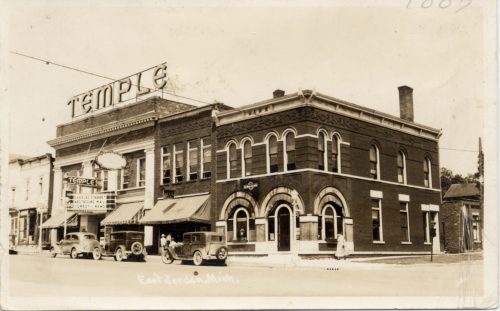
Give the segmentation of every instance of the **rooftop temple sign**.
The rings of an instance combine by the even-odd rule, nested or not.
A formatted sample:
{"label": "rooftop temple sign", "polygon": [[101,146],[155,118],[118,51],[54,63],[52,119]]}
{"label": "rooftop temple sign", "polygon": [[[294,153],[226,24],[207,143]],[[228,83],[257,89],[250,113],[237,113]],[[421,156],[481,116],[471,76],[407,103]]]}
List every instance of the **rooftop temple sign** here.
{"label": "rooftop temple sign", "polygon": [[73,118],[91,113],[98,110],[128,101],[139,98],[163,89],[167,85],[166,63],[152,67],[135,74],[88,91],[70,98],[67,104],[71,109],[71,117]]}

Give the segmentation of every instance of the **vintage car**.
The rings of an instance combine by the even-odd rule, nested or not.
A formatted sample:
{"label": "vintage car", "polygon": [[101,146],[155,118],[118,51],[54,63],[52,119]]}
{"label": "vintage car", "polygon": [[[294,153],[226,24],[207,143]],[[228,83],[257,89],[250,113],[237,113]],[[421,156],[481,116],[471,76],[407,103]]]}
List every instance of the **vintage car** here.
{"label": "vintage car", "polygon": [[176,260],[192,260],[195,265],[201,265],[206,260],[213,260],[224,264],[228,255],[228,251],[224,241],[224,236],[213,232],[188,232],[183,235],[183,242],[168,246],[163,250],[162,259],[163,262],[169,264]]}
{"label": "vintage car", "polygon": [[145,260],[146,256],[146,251],[143,245],[144,237],[144,233],[139,231],[118,231],[110,233],[109,243],[104,245],[103,256],[113,256],[116,261],[120,261],[128,259]]}
{"label": "vintage car", "polygon": [[51,257],[55,257],[59,254],[69,254],[71,258],[76,259],[80,255],[88,256],[92,256],[93,259],[97,260],[101,259],[102,255],[102,251],[101,247],[94,234],[85,232],[72,232],[74,233],[69,233],[60,241],[50,248]]}

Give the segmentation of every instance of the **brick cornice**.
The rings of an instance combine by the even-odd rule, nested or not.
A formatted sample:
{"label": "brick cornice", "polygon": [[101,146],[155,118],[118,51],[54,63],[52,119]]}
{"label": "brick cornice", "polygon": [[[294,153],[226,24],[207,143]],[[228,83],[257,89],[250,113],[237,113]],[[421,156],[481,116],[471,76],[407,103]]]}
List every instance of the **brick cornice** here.
{"label": "brick cornice", "polygon": [[72,144],[73,142],[82,143],[82,140],[92,139],[97,136],[104,134],[108,136],[111,133],[125,129],[136,128],[138,127],[141,128],[148,125],[149,123],[153,123],[158,120],[158,116],[155,112],[150,113],[114,122],[93,128],[74,133],[56,138],[47,142],[50,146],[57,149],[64,145],[65,147]]}

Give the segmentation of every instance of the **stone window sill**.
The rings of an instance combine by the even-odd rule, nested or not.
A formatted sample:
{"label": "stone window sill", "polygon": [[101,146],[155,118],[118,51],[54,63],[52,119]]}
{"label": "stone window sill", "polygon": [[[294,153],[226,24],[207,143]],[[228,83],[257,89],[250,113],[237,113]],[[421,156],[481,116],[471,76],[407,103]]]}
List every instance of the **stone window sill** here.
{"label": "stone window sill", "polygon": [[373,241],[373,244],[385,244],[385,241]]}
{"label": "stone window sill", "polygon": [[407,245],[411,245],[413,243],[411,242],[401,242],[401,244]]}

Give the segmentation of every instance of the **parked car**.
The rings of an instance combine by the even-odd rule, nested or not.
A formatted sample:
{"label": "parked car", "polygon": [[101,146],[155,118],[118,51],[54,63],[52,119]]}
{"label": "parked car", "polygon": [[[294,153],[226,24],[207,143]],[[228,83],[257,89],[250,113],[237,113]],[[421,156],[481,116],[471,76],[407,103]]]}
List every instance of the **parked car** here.
{"label": "parked car", "polygon": [[68,254],[71,258],[76,259],[79,255],[92,256],[93,259],[97,260],[101,259],[102,255],[102,250],[94,234],[85,232],[75,232],[67,234],[61,241],[56,243],[56,245],[52,246],[50,250],[51,256],[55,257],[59,254]]}
{"label": "parked car", "polygon": [[111,233],[109,243],[105,245],[103,253],[104,256],[113,256],[116,261],[120,261],[125,260],[131,258],[139,260],[145,260],[147,254],[145,248],[143,244],[144,238],[144,233],[139,231],[117,231]]}
{"label": "parked car", "polygon": [[184,234],[182,243],[176,243],[172,246],[166,247],[163,252],[162,257],[163,262],[169,264],[176,260],[192,260],[194,264],[198,266],[204,263],[204,261],[212,260],[221,263],[225,263],[228,255],[228,251],[224,241],[224,236],[213,232],[189,232]]}

